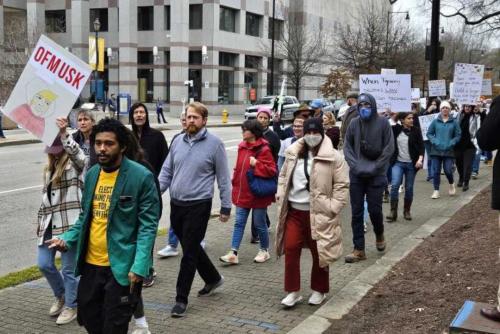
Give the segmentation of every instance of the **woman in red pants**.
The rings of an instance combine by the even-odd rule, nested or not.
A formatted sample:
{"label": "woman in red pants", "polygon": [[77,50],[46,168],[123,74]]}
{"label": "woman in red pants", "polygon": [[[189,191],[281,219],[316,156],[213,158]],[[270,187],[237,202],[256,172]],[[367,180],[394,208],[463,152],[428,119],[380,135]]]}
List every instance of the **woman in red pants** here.
{"label": "woman in red pants", "polygon": [[334,149],[331,141],[324,133],[322,122],[321,118],[311,118],[304,122],[304,137],[298,140],[286,150],[286,158],[279,177],[277,194],[278,222],[276,236],[276,249],[278,257],[285,254],[285,291],[289,294],[280,302],[286,307],[292,307],[303,298],[300,293],[300,257],[302,248],[306,247],[310,249],[313,259],[313,263],[311,275],[311,285],[312,293],[309,299],[309,305],[319,305],[324,301],[329,290],[329,265],[342,255],[342,236],[340,220],[340,211],[346,204],[348,197],[349,181],[347,165],[342,155]]}

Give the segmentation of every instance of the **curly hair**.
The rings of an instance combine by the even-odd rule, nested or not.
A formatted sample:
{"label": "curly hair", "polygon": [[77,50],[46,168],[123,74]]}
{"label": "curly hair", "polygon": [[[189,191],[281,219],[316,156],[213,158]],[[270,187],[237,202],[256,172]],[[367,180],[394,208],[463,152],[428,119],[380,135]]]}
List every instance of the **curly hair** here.
{"label": "curly hair", "polygon": [[129,143],[129,130],[119,121],[115,119],[109,118],[102,119],[94,126],[90,135],[90,142],[93,146],[95,142],[95,138],[98,133],[106,132],[110,132],[114,133],[121,148],[126,148]]}

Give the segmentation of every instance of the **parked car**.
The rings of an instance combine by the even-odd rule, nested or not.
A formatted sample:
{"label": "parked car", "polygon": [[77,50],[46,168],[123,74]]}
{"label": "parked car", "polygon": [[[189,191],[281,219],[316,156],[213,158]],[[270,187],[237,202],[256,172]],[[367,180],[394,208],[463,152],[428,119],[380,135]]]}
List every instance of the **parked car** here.
{"label": "parked car", "polygon": [[339,99],[333,100],[332,98],[331,102],[332,101],[334,108],[334,113],[336,117],[337,118],[338,118],[340,107],[345,104],[345,100],[343,99]]}
{"label": "parked car", "polygon": [[[293,96],[285,96],[283,102],[281,115],[280,117],[282,121],[289,121],[293,120],[293,113],[297,110],[299,106],[299,102],[297,98]],[[273,109],[276,96],[265,96],[260,99],[254,104],[246,108],[245,113],[245,120],[255,119],[257,114],[257,110],[262,106],[266,106]]]}

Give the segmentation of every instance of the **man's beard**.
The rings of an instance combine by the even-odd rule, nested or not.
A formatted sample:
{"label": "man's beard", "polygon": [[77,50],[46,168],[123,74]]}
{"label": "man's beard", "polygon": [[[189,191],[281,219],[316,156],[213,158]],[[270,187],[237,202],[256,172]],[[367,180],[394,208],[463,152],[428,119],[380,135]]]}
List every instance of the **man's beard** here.
{"label": "man's beard", "polygon": [[201,127],[197,127],[196,125],[192,124],[193,125],[188,125],[187,129],[186,127],[186,132],[191,135],[198,133],[201,129]]}

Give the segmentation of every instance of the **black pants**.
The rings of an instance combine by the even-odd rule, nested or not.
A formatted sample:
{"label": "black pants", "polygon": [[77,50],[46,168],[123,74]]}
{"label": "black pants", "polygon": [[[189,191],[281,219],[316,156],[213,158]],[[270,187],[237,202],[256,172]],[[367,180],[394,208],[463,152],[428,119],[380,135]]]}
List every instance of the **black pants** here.
{"label": "black pants", "polygon": [[171,202],[171,208],[170,221],[175,233],[179,240],[183,251],[183,255],[178,276],[176,288],[176,301],[187,304],[189,295],[196,270],[207,285],[216,283],[222,278],[199,243],[204,239],[210,215],[212,205],[211,200],[197,204],[188,206],[179,206]]}
{"label": "black pants", "polygon": [[160,120],[161,118],[163,119],[163,123],[167,123],[164,116],[164,115],[162,108],[159,112],[157,109],[157,118],[158,124],[161,124]]}
{"label": "black pants", "polygon": [[77,296],[78,306],[77,315],[78,323],[86,329],[89,334],[127,334],[129,322],[136,307],[142,286],[142,284],[136,284],[131,294],[130,291],[130,286],[123,286],[118,283],[114,277],[110,267],[95,266],[90,264],[85,264],[81,276]]}
{"label": "black pants", "polygon": [[459,150],[455,150],[456,158],[456,163],[457,169],[459,176],[459,181],[466,183],[468,183],[471,177],[473,163],[476,152],[476,148],[469,148],[471,149]]}
{"label": "black pants", "polygon": [[[258,233],[256,228],[254,224],[254,220],[253,209],[252,212],[252,217],[251,232],[252,238],[254,238],[258,237]],[[270,226],[270,220],[268,215],[266,212],[266,222],[268,229]]]}

